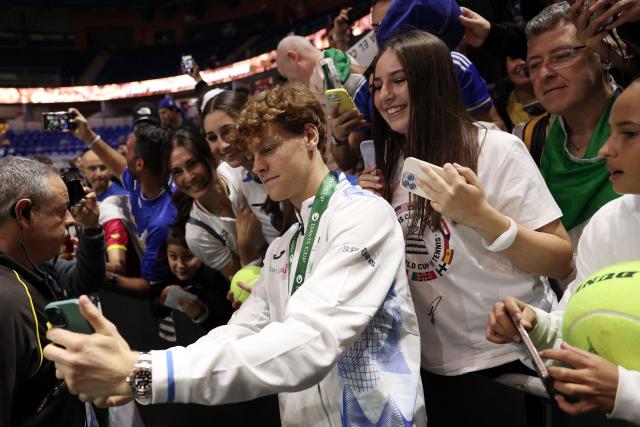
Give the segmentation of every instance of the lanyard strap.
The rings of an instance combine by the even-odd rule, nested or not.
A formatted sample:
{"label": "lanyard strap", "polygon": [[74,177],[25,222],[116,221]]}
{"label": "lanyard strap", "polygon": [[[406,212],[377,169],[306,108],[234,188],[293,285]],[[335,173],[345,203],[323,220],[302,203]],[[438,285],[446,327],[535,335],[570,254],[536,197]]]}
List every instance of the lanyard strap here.
{"label": "lanyard strap", "polygon": [[[308,261],[317,230],[319,222],[328,205],[329,200],[333,194],[338,183],[337,179],[330,171],[323,180],[314,200],[314,204],[309,217],[307,230],[304,236],[302,247],[295,273],[294,285],[291,288],[291,295],[304,283]],[[292,265],[297,243],[297,239],[301,228],[299,226],[289,244],[289,265]]]}

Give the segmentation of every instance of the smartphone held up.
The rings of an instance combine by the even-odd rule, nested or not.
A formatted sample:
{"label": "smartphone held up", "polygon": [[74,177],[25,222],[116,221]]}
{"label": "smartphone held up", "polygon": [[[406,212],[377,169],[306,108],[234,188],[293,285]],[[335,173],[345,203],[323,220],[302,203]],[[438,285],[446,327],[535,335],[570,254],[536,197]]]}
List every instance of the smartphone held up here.
{"label": "smartphone held up", "polygon": [[337,107],[337,113],[342,114],[353,109],[357,108],[351,96],[346,89],[342,88],[335,89],[330,89],[325,91],[326,103],[329,111],[334,111]]}
{"label": "smartphone held up", "polygon": [[81,201],[86,194],[83,187],[82,182],[78,179],[65,179],[64,182],[67,188],[69,196],[69,207],[79,206]]}
{"label": "smartphone held up", "polygon": [[181,67],[184,73],[189,74],[193,73],[194,67],[194,61],[192,55],[183,55],[181,58]]}
{"label": "smartphone held up", "polygon": [[68,131],[76,129],[76,124],[74,120],[76,118],[76,114],[74,112],[62,111],[56,112],[50,112],[42,113],[43,121],[43,129],[46,131]]}

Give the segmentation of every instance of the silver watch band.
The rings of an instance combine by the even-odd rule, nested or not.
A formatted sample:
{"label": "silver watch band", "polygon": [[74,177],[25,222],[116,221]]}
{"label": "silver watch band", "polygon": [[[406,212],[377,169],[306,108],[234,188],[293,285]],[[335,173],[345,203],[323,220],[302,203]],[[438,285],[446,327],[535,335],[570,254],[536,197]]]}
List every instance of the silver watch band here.
{"label": "silver watch band", "polygon": [[133,396],[138,403],[145,405],[151,403],[152,397],[152,358],[150,352],[140,352],[136,364],[135,362],[133,372],[125,379],[131,388]]}

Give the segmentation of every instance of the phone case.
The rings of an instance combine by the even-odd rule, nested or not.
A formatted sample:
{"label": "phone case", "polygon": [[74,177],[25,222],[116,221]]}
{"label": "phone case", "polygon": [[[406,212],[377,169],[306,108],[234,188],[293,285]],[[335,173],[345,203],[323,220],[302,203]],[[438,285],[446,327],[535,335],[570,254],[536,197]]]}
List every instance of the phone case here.
{"label": "phone case", "polygon": [[79,307],[79,299],[69,299],[50,303],[45,306],[45,313],[49,321],[53,327],[60,327],[75,332],[90,334],[94,332],[94,330],[84,317],[80,314]]}
{"label": "phone case", "polygon": [[360,149],[364,164],[365,168],[376,164],[375,147],[373,140],[365,140],[360,143]]}
{"label": "phone case", "polygon": [[551,399],[557,394],[557,393],[553,387],[553,379],[550,375],[547,368],[525,329],[518,320],[517,322],[512,316],[512,320],[522,340],[522,343],[533,364],[535,370],[542,382]]}
{"label": "phone case", "polygon": [[335,89],[330,89],[324,92],[325,94],[329,110],[332,111],[338,105],[338,114],[342,114],[347,111],[357,108],[353,100],[347,90],[343,88],[339,88]]}
{"label": "phone case", "polygon": [[411,157],[405,158],[400,185],[410,192],[426,199],[431,200],[418,184],[418,180],[429,182],[429,177],[420,169],[420,164],[423,164],[429,167],[444,179],[447,180],[446,176],[442,168],[424,161]]}

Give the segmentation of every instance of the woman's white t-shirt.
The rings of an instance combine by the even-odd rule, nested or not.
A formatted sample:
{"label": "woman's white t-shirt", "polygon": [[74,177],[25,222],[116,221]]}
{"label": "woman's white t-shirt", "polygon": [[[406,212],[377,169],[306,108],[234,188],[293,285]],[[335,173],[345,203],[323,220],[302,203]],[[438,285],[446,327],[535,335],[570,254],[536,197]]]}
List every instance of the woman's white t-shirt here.
{"label": "woman's white t-shirt", "polygon": [[[405,235],[407,273],[420,326],[423,368],[440,375],[457,375],[497,366],[518,359],[513,346],[491,344],[484,336],[489,313],[496,302],[507,296],[514,296],[532,305],[548,311],[555,300],[554,294],[540,279],[518,268],[504,254],[491,252],[484,248],[480,234],[468,227],[443,218],[441,231],[433,232],[427,227],[423,235],[409,232],[409,193],[401,187],[396,178],[392,203]],[[539,171],[522,141],[510,134],[492,129],[479,128],[480,152],[477,175],[490,205],[522,226],[535,230],[561,217],[561,212],[549,191]],[[401,174],[399,166],[395,178]]]}
{"label": "woman's white t-shirt", "polygon": [[[213,269],[220,270],[229,263],[234,255],[238,256],[236,225],[236,218],[224,217],[210,212],[195,199],[190,212],[189,219],[185,227],[185,238],[190,251],[205,264]],[[234,181],[234,175],[228,171],[232,168],[222,161],[217,170],[219,179],[223,180],[226,184],[229,192],[228,196],[230,200],[234,213],[238,211],[244,202],[241,194],[238,190],[239,183]]]}

